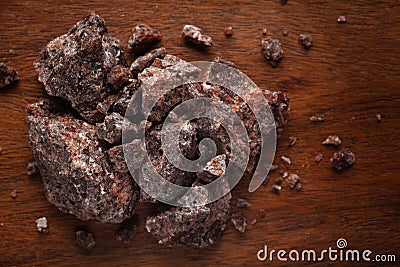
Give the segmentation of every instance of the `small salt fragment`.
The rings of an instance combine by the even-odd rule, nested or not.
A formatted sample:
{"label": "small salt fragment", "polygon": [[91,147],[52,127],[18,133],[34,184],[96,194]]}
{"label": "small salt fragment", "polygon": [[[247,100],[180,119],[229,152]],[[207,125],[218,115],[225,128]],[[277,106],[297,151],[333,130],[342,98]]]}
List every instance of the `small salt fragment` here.
{"label": "small salt fragment", "polygon": [[304,48],[309,49],[313,44],[313,38],[309,35],[304,34],[300,34],[298,38],[298,43],[304,47]]}
{"label": "small salt fragment", "polygon": [[247,208],[251,206],[251,205],[246,199],[238,198],[237,199],[237,207],[242,208]]}
{"label": "small salt fragment", "polygon": [[342,15],[343,16],[339,16],[337,20],[338,23],[346,23],[346,17]]}
{"label": "small salt fragment", "polygon": [[133,51],[143,50],[147,50],[153,45],[158,42],[162,39],[162,35],[160,31],[154,29],[145,24],[139,24],[132,29],[131,35],[128,42],[128,46],[129,48],[135,50]]}
{"label": "small salt fragment", "polygon": [[188,43],[190,43],[199,47],[210,47],[213,45],[212,38],[201,33],[202,29],[198,27],[191,25],[186,25],[183,27],[182,34],[182,38]]}
{"label": "small salt fragment", "polygon": [[115,65],[110,71],[107,75],[107,83],[111,85],[118,91],[124,87],[125,86],[134,81],[133,77],[128,67],[123,67],[119,65]]}
{"label": "small salt fragment", "polygon": [[314,115],[310,117],[310,121],[313,122],[321,122],[325,120],[324,116],[322,115],[317,115],[319,114],[315,115]]}
{"label": "small salt fragment", "polygon": [[233,34],[233,28],[232,27],[228,27],[224,29],[224,33],[226,37],[231,37]]}
{"label": "small salt fragment", "polygon": [[322,143],[322,144],[327,145],[340,146],[341,142],[342,142],[340,138],[336,135],[330,135],[332,136],[328,136]]}
{"label": "small salt fragment", "polygon": [[300,192],[301,191],[303,187],[302,183],[298,182],[295,187],[296,190]]}
{"label": "small salt fragment", "polygon": [[203,206],[189,207],[174,207],[169,210],[160,213],[156,216],[152,217],[147,217],[146,224],[146,230],[154,236],[158,241],[158,243],[171,247],[172,246],[187,246],[197,248],[201,248],[209,246],[215,243],[220,238],[226,227],[226,224],[229,218],[229,214],[231,194],[229,192],[227,195],[213,202]]}
{"label": "small salt fragment", "polygon": [[17,196],[17,190],[16,189],[12,191],[11,190],[10,196],[15,199]]}
{"label": "small salt fragment", "polygon": [[288,172],[284,172],[283,174],[283,178],[284,178],[288,177],[289,173]]}
{"label": "small salt fragment", "polygon": [[339,171],[348,167],[354,164],[355,160],[355,155],[350,149],[346,148],[343,149],[334,153],[334,154],[330,161],[333,167],[334,168],[338,171]]}
{"label": "small salt fragment", "polygon": [[262,34],[265,35],[267,35],[267,29],[265,28],[262,29]]}
{"label": "small salt fragment", "polygon": [[285,180],[289,187],[291,189],[295,188],[295,187],[300,180],[300,177],[296,174],[290,174],[289,176],[285,178]]}
{"label": "small salt fragment", "polygon": [[38,231],[41,232],[48,232],[48,228],[47,219],[46,217],[41,217],[36,220],[36,226]]}
{"label": "small salt fragment", "polygon": [[264,218],[266,216],[266,212],[265,209],[261,209],[260,208],[259,213],[260,218]]}
{"label": "small salt fragment", "polygon": [[27,173],[29,176],[35,174],[37,171],[37,163],[35,162],[29,162],[27,165]]}
{"label": "small salt fragment", "polygon": [[279,177],[277,179],[276,177],[274,184],[278,185],[282,185],[281,184],[283,181],[283,179]]}
{"label": "small salt fragment", "polygon": [[381,122],[382,117],[381,116],[380,114],[377,114],[376,117],[377,122]]}
{"label": "small salt fragment", "polygon": [[130,155],[130,162],[132,165],[130,166],[131,170],[136,170],[141,169],[144,157],[144,152],[142,148],[142,141],[139,139],[135,139],[131,141],[133,142],[125,143],[122,145],[115,146],[109,149],[107,153],[109,160],[114,170],[121,173],[129,173],[129,169],[127,163],[126,165],[125,156],[126,154]]}
{"label": "small salt fragment", "polygon": [[314,159],[316,162],[320,162],[323,158],[323,155],[320,153],[316,155]]}
{"label": "small salt fragment", "polygon": [[18,73],[13,69],[7,66],[6,65],[5,63],[1,62],[0,63],[0,89],[9,85],[19,80]]}
{"label": "small salt fragment", "polygon": [[282,33],[284,36],[288,36],[289,32],[289,30],[288,29],[284,29],[283,28]]}
{"label": "small salt fragment", "polygon": [[4,223],[0,223],[0,226],[4,226]]}
{"label": "small salt fragment", "polygon": [[80,231],[76,231],[75,236],[75,243],[80,247],[87,250],[91,250],[95,245],[96,244],[95,239],[92,233],[88,231],[84,231],[82,230]]}
{"label": "small salt fragment", "polygon": [[262,39],[261,44],[262,51],[264,56],[269,64],[273,67],[277,67],[278,63],[280,62],[284,55],[279,39],[267,38],[269,39]]}
{"label": "small salt fragment", "polygon": [[255,225],[257,223],[257,219],[255,217],[250,223],[250,225]]}
{"label": "small salt fragment", "polygon": [[274,184],[273,186],[272,184],[271,191],[272,192],[278,194],[281,192],[282,187],[278,185]]}
{"label": "small salt fragment", "polygon": [[231,215],[231,221],[235,229],[242,233],[243,233],[246,231],[247,223],[245,218],[242,212],[238,212]]}
{"label": "small salt fragment", "polygon": [[289,145],[287,146],[291,147],[295,145],[297,141],[297,138],[295,137],[289,137]]}
{"label": "small salt fragment", "polygon": [[281,159],[285,164],[290,165],[291,163],[291,162],[290,158],[289,158],[285,156],[281,156]]}
{"label": "small salt fragment", "polygon": [[[130,103],[134,103],[139,98],[138,94],[135,93],[139,87],[139,83],[135,82],[137,83],[132,83],[128,85],[123,88],[118,100],[113,103],[112,106],[112,111],[118,113],[123,116],[125,116],[125,114],[126,110]],[[140,114],[141,110],[141,108],[137,106],[131,105],[130,104],[130,109],[129,109],[133,117],[134,116]]]}

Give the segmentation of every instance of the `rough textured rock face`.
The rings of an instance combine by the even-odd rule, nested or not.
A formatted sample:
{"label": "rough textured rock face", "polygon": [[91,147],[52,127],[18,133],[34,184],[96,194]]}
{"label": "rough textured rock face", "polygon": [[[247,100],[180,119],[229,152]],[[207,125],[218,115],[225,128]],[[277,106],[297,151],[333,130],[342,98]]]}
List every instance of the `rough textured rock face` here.
{"label": "rough textured rock face", "polygon": [[110,144],[122,144],[122,132],[124,131],[129,132],[133,136],[138,135],[138,127],[122,116],[117,113],[112,113],[106,116],[103,122],[97,124],[98,128],[97,132],[97,136],[102,140],[106,141]]}
{"label": "rough textured rock face", "polygon": [[114,94],[114,89],[107,86],[107,75],[115,66],[119,65],[126,67],[127,65],[124,54],[119,40],[112,38],[107,32],[104,20],[99,16],[94,13],[92,13],[80,21],[65,34],[60,36],[48,43],[35,63],[35,68],[38,74],[39,81],[43,82],[46,91],[49,95],[60,97],[71,103],[72,107],[76,109],[84,119],[92,123],[101,121],[104,117],[103,112],[98,110],[98,105],[106,99],[109,95]]}
{"label": "rough textured rock face", "polygon": [[138,73],[142,72],[145,68],[150,67],[156,58],[162,59],[166,56],[167,52],[165,48],[161,47],[150,51],[148,52],[144,55],[139,57],[131,64],[130,69],[131,73],[136,77],[137,77]]}
{"label": "rough textured rock face", "polygon": [[156,216],[147,218],[146,225],[146,229],[157,239],[159,243],[168,246],[177,246],[182,245],[197,248],[206,247],[213,244],[218,240],[225,229],[229,216],[229,212],[231,195],[230,193],[225,196],[207,205],[194,207],[178,207],[161,213]]}
{"label": "rough textured rock face", "polygon": [[77,120],[70,115],[53,113],[50,102],[43,101],[28,106],[29,141],[43,180],[47,199],[62,211],[76,215],[80,220],[94,220],[107,223],[119,223],[133,215],[138,198],[138,190],[136,185],[129,174],[116,171],[112,168],[107,158],[96,133],[97,128],[81,120]]}
{"label": "rough textured rock face", "polygon": [[[123,116],[125,116],[125,113],[128,106],[132,98],[132,97],[136,97],[138,96],[134,93],[136,92],[139,85],[136,81],[129,84],[123,88],[118,97],[115,101],[111,106],[112,111],[118,113]],[[138,106],[134,114],[138,114],[140,113],[140,109]],[[133,112],[132,108],[130,112]]]}
{"label": "rough textured rock face", "polygon": [[1,62],[0,63],[0,89],[17,81],[18,79],[19,81],[18,73],[13,69],[7,66],[6,65],[5,63]]}

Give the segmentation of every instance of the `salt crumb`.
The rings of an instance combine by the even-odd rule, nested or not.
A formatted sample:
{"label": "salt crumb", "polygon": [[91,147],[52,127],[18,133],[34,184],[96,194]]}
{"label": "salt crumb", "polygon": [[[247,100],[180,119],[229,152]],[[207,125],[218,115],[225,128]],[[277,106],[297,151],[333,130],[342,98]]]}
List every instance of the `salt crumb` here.
{"label": "salt crumb", "polygon": [[289,30],[287,29],[283,29],[282,32],[283,35],[286,36],[289,34]]}
{"label": "salt crumb", "polygon": [[238,213],[232,214],[231,217],[231,221],[235,229],[242,233],[243,233],[246,231],[247,223],[245,218],[243,214],[244,213],[239,212]]}
{"label": "salt crumb", "polygon": [[272,184],[271,191],[274,193],[279,194],[281,191],[281,186],[274,184],[273,186]]}
{"label": "salt crumb", "polygon": [[266,212],[265,209],[261,209],[260,208],[259,213],[260,218],[264,218],[266,216]]}
{"label": "salt crumb", "polygon": [[12,191],[11,191],[10,195],[12,198],[16,198],[17,196],[17,190],[16,189]]}
{"label": "salt crumb", "polygon": [[279,177],[277,179],[276,177],[274,184],[279,185],[281,185],[283,181],[283,179]]}
{"label": "salt crumb", "polygon": [[341,143],[342,142],[340,138],[338,138],[340,137],[336,135],[333,135],[329,136],[321,143],[325,145],[330,145],[339,146]]}
{"label": "salt crumb", "polygon": [[288,146],[291,147],[295,145],[298,139],[295,137],[289,137],[289,142]]}
{"label": "salt crumb", "polygon": [[48,230],[47,218],[45,217],[41,217],[36,220],[36,226],[38,231],[41,232],[47,232]]}
{"label": "salt crumb", "polygon": [[281,156],[281,160],[285,163],[289,165],[291,164],[291,162],[290,158],[283,156]]}
{"label": "salt crumb", "polygon": [[228,27],[224,29],[224,33],[226,37],[231,37],[233,34],[233,28],[232,27]]}
{"label": "salt crumb", "polygon": [[263,29],[262,30],[262,34],[265,35],[267,34],[267,29],[265,28]]}
{"label": "salt crumb", "polygon": [[296,190],[300,192],[301,190],[302,192],[303,185],[302,187],[302,183],[298,182],[295,187]]}
{"label": "salt crumb", "polygon": [[320,162],[323,158],[323,155],[320,153],[316,155],[314,159],[316,162]]}
{"label": "salt crumb", "polygon": [[37,163],[35,162],[29,162],[27,165],[26,170],[27,168],[27,173],[29,176],[35,174],[37,171]]}
{"label": "salt crumb", "polygon": [[345,23],[346,21],[346,17],[342,15],[343,16],[339,16],[337,20],[338,23]]}
{"label": "salt crumb", "polygon": [[293,174],[293,173],[289,175],[285,180],[287,183],[290,189],[296,188],[295,187],[298,183],[300,181],[300,177],[296,174]]}
{"label": "salt crumb", "polygon": [[325,120],[325,119],[324,115],[322,115],[316,114],[318,115],[314,115],[309,118],[311,122],[321,122]]}

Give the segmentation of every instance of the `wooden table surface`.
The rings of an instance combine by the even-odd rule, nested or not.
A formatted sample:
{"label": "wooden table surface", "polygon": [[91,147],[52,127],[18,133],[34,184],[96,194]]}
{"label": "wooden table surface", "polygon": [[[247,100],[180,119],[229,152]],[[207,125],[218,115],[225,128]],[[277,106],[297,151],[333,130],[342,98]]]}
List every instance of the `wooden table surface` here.
{"label": "wooden table surface", "polygon": [[[278,1],[196,1],[161,3],[150,1],[29,1],[0,1],[0,60],[16,68],[21,78],[18,84],[0,92],[0,145],[3,149],[0,158],[0,266],[23,265],[32,266],[75,265],[98,266],[212,266],[230,266],[285,265],[289,263],[257,261],[256,253],[267,244],[270,249],[314,249],[318,251],[336,246],[337,239],[346,238],[349,249],[371,250],[374,254],[395,254],[398,267],[400,259],[400,182],[399,152],[400,110],[400,5],[399,1],[320,1],[316,0],[300,1],[289,0],[285,6]],[[162,246],[145,230],[144,223],[150,208],[144,204],[138,209],[139,219],[138,230],[131,243],[124,244],[115,240],[114,233],[118,226],[79,221],[74,216],[63,214],[45,199],[40,175],[29,177],[26,172],[26,164],[34,159],[28,146],[24,107],[45,95],[43,87],[38,81],[32,64],[43,47],[49,41],[65,32],[90,11],[95,11],[105,18],[110,33],[122,41],[130,62],[134,58],[126,47],[130,30],[134,25],[144,22],[162,31],[164,38],[161,43],[172,54],[187,60],[210,60],[217,55],[232,61],[260,87],[281,90],[291,98],[291,116],[277,147],[277,163],[282,166],[279,158],[283,155],[291,158],[292,164],[282,170],[299,174],[304,184],[302,193],[284,188],[279,196],[270,192],[270,185],[264,186],[254,193],[247,192],[248,180],[243,180],[233,191],[232,211],[239,210],[235,206],[237,196],[245,198],[253,205],[243,211],[249,221],[256,217],[260,208],[266,209],[266,219],[248,227],[244,234],[238,232],[229,224],[221,240],[214,246],[198,250],[183,247],[167,248]],[[354,166],[340,173],[334,172],[328,160],[337,148],[323,146],[321,142],[328,134],[338,134],[343,140],[342,147],[349,147],[355,152],[357,160]],[[180,36],[182,26],[187,23],[199,26],[214,39],[215,46],[207,51],[199,51],[184,44]],[[271,68],[263,57],[260,49],[261,29],[268,28],[268,36],[280,38],[286,55],[277,68]],[[97,243],[93,251],[85,252],[74,245],[74,231],[84,226],[94,233]],[[307,51],[298,45],[297,36],[301,33],[311,34],[315,40],[313,48]],[[43,215],[49,220],[50,233],[37,233],[35,220]],[[327,120],[320,123],[310,123],[309,116],[322,113]],[[234,37],[226,38],[222,30],[229,25],[234,28]],[[336,21],[339,15],[346,15],[347,23],[339,25]],[[290,136],[298,137],[298,142],[292,147],[288,147]],[[323,153],[323,159],[318,165],[313,159],[317,153]],[[395,266],[396,263],[375,263],[370,266]],[[15,189],[19,192],[16,199],[10,198],[10,192]],[[282,174],[275,172],[270,175],[272,181]],[[289,36],[282,36],[282,29],[289,29]],[[381,114],[382,122],[376,122],[376,114]],[[336,262],[331,265],[344,266],[346,262]],[[329,265],[330,261],[326,260],[316,265]]]}

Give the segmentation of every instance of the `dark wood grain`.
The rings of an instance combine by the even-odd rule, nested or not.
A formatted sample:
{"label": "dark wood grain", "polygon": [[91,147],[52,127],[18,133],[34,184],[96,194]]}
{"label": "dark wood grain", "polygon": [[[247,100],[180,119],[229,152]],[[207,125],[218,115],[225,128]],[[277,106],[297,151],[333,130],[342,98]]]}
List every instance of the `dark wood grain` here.
{"label": "dark wood grain", "polygon": [[[256,252],[266,244],[273,249],[312,249],[320,250],[333,246],[338,238],[346,238],[351,249],[369,249],[376,253],[395,254],[400,262],[400,141],[400,52],[400,3],[396,1],[317,1],[289,1],[283,7],[279,1],[196,1],[164,3],[108,0],[104,1],[0,1],[0,59],[18,70],[21,78],[17,85],[0,92],[0,145],[3,149],[0,160],[0,266],[21,265],[35,266],[74,265],[158,266],[267,265],[257,261]],[[256,218],[259,208],[264,208],[267,214],[264,220],[249,228],[245,234],[238,233],[230,224],[219,243],[212,247],[199,250],[180,247],[171,249],[160,246],[144,229],[144,220],[152,208],[140,206],[138,231],[131,243],[125,245],[114,240],[114,233],[118,226],[79,221],[72,216],[62,213],[45,200],[40,176],[27,177],[26,166],[32,159],[26,136],[25,106],[45,95],[43,86],[38,83],[32,64],[43,46],[50,40],[64,33],[90,11],[95,11],[105,18],[110,32],[126,44],[130,29],[139,22],[146,22],[164,33],[162,44],[170,53],[188,60],[210,60],[216,55],[232,61],[260,87],[285,91],[291,100],[291,116],[277,150],[277,158],[283,155],[290,157],[293,164],[283,170],[298,173],[304,182],[303,192],[291,191],[285,188],[280,195],[271,194],[268,185],[251,194],[247,192],[248,181],[242,181],[233,191],[234,200],[239,196],[248,199],[253,205],[243,212],[249,220]],[[338,134],[343,140],[343,147],[349,147],[356,153],[357,161],[353,167],[340,173],[334,172],[328,160],[336,149],[320,145],[328,134]],[[214,38],[215,46],[206,52],[185,46],[180,36],[181,27],[187,23],[198,25]],[[269,35],[280,38],[286,55],[277,69],[272,69],[263,57],[259,46],[262,30],[266,26]],[[96,235],[97,245],[91,252],[84,252],[74,245],[73,238],[75,229],[84,225]],[[315,46],[308,52],[297,44],[297,36],[301,33],[311,34],[315,40]],[[50,234],[41,234],[36,231],[35,219],[46,215],[50,225]],[[309,117],[317,113],[325,115],[326,122],[310,124]],[[233,26],[234,36],[229,39],[224,36],[223,28]],[[289,136],[295,136],[299,139],[294,147],[288,148]],[[339,15],[347,15],[347,24],[339,24],[335,21]],[[324,157],[320,164],[314,163],[314,156],[321,151]],[[12,199],[9,192],[18,189],[18,198]],[[284,28],[291,30],[288,37],[281,36]],[[378,113],[382,115],[382,123],[377,123],[375,117]],[[277,172],[270,175],[272,180],[281,175]],[[130,60],[134,57],[127,50]]]}

